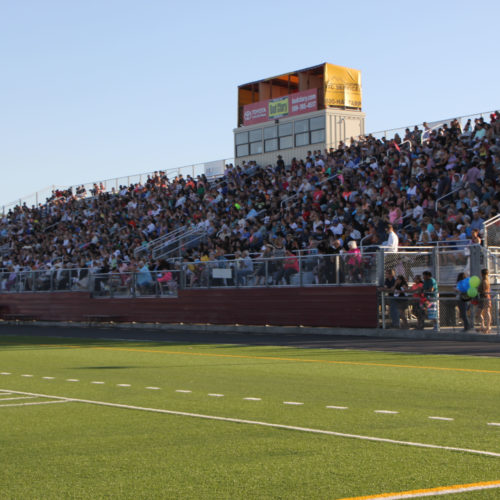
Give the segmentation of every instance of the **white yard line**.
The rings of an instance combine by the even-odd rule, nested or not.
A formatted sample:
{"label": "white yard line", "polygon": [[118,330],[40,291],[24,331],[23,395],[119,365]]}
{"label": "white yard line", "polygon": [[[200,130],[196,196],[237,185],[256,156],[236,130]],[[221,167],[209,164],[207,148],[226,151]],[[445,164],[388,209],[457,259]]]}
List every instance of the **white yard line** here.
{"label": "white yard line", "polygon": [[131,384],[117,384],[118,387],[131,387]]}
{"label": "white yard line", "polygon": [[429,416],[428,418],[433,420],[448,421],[452,421],[455,419],[453,418],[444,417],[434,416]]}
{"label": "white yard line", "polygon": [[372,436],[352,434],[326,430],[280,424],[258,421],[193,413],[163,409],[143,407],[131,405],[84,399],[59,396],[21,391],[8,390],[11,392],[18,394],[61,400],[65,402],[77,402],[102,406],[173,415],[227,422],[260,426],[279,429],[288,430],[341,437],[376,442],[423,448],[453,451],[500,458],[500,453],[482,450],[476,450],[472,449],[406,441],[397,440]]}
{"label": "white yard line", "polygon": [[261,401],[261,398],[251,397],[247,397],[242,399],[245,399],[243,400],[254,401]]}
{"label": "white yard line", "polygon": [[145,387],[145,389],[152,390],[160,390],[160,387],[148,386],[149,387]]}
{"label": "white yard line", "polygon": [[23,374],[20,376],[25,377],[29,377],[27,378],[32,377],[34,376],[31,374]]}
{"label": "white yard line", "polygon": [[11,373],[9,372],[1,372],[0,375],[11,375]]}
{"label": "white yard line", "polygon": [[210,393],[209,392],[208,396],[213,397],[224,397],[224,394]]}
{"label": "white yard line", "polygon": [[14,407],[25,406],[40,405],[49,404],[60,403],[64,403],[71,402],[71,400],[63,399],[62,400],[48,401],[36,402],[20,403],[12,404],[8,404],[4,405],[0,404],[0,408],[3,407]]}
{"label": "white yard line", "polygon": [[105,382],[101,381],[91,381],[92,384],[105,384]]}
{"label": "white yard line", "polygon": [[375,410],[374,413],[385,414],[399,414],[399,412],[398,411],[386,410]]}
{"label": "white yard line", "polygon": [[283,404],[288,405],[302,405],[305,403],[300,402],[286,401],[284,402],[283,403]]}
{"label": "white yard line", "polygon": [[66,381],[71,382],[79,382],[79,379],[66,379]]}
{"label": "white yard line", "polygon": [[333,406],[329,405],[331,406],[326,406],[327,409],[345,410],[349,409],[347,408],[349,407],[341,406]]}
{"label": "white yard line", "polygon": [[49,380],[54,380],[55,378],[56,377],[49,376],[46,376],[42,377],[42,379]]}
{"label": "white yard line", "polygon": [[36,397],[34,396],[15,396],[17,397],[0,398],[0,403],[3,401],[17,400],[26,399],[33,399]]}
{"label": "white yard line", "polygon": [[174,392],[181,393],[190,393],[193,391],[189,390],[177,390]]}

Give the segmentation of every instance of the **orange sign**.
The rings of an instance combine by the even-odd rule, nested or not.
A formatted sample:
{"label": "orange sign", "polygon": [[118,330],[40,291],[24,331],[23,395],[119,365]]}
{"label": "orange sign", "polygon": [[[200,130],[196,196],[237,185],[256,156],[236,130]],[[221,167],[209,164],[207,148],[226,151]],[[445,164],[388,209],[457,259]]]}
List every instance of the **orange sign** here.
{"label": "orange sign", "polygon": [[352,69],[327,63],[324,70],[324,80],[325,106],[361,108],[362,103],[361,84],[361,72],[357,70]]}

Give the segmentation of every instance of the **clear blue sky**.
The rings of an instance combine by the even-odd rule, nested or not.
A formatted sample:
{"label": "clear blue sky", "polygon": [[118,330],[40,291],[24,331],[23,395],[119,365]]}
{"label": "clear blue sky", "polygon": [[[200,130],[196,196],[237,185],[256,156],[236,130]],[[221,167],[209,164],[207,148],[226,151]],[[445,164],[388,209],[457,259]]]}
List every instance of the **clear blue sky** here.
{"label": "clear blue sky", "polygon": [[231,1],[83,0],[0,0],[0,166],[2,174],[0,206],[52,184],[67,185],[230,157],[234,154],[232,130],[236,124],[236,88],[244,83],[325,62],[351,67],[362,71],[363,107],[368,132],[500,108],[499,20],[500,1],[485,0],[481,2],[440,0],[407,2],[383,1],[253,1],[248,3]]}

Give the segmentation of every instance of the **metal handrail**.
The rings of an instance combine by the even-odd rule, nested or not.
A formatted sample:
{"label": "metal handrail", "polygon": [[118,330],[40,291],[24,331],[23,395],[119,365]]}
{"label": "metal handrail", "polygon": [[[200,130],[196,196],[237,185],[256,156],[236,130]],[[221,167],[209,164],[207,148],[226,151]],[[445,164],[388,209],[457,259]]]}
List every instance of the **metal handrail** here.
{"label": "metal handrail", "polygon": [[[6,214],[6,209],[27,203],[38,205],[41,200],[50,196],[53,190],[58,188],[64,190],[71,189],[75,192],[77,188],[84,186],[88,194],[95,184],[99,185],[103,183],[105,191],[112,190],[107,188],[111,185],[113,189],[118,189],[119,185],[123,184],[128,186],[133,183],[138,183],[142,184],[142,180],[161,172],[169,177],[177,175],[190,175],[194,177],[203,173],[205,165],[219,161],[234,164],[234,158],[227,157],[223,159],[170,168],[166,169],[159,168],[154,171],[128,175],[107,179],[77,184],[69,186],[52,185],[29,195],[6,204],[2,205],[2,213]],[[208,179],[217,178],[217,176],[207,176]]]}
{"label": "metal handrail", "polygon": [[[479,112],[474,114],[459,116],[460,117],[447,118],[443,120],[437,121],[427,122],[433,124],[437,122],[441,127],[443,123],[448,123],[456,119],[460,122],[467,119],[471,118],[480,117],[488,117],[497,110],[494,109],[489,111],[483,112]],[[393,133],[404,132],[407,128],[411,130],[415,127],[421,126],[421,124],[413,124],[404,126],[391,129],[375,131],[368,134],[363,134],[364,137],[371,135],[374,137],[381,135],[387,137],[388,134]]]}
{"label": "metal handrail", "polygon": [[[494,216],[487,220],[483,223],[484,231],[484,242],[487,247],[490,247],[489,242],[490,238],[489,237],[489,231],[490,227],[496,225],[500,225],[500,214]],[[498,242],[498,238],[493,238],[495,244],[496,243]]]}
{"label": "metal handrail", "polygon": [[[300,197],[302,193],[301,192],[287,197],[281,201],[280,205],[282,208],[284,203],[286,209],[288,202],[289,202]],[[325,184],[330,181],[340,176],[340,174],[335,174],[320,182],[321,185]]]}
{"label": "metal handrail", "polygon": [[454,190],[441,197],[436,200],[435,205],[435,210],[437,211],[439,201],[440,201],[445,198],[459,191],[464,188],[458,188]]}
{"label": "metal handrail", "polygon": [[177,235],[169,241],[161,242],[153,248],[152,247],[151,252],[153,259],[164,259],[176,251],[182,252],[181,243],[188,244],[199,242],[207,233],[207,228],[196,226],[183,233]]}
{"label": "metal handrail", "polygon": [[148,242],[144,245],[142,245],[134,249],[134,257],[144,252],[149,253],[152,251],[151,248],[159,245],[168,239],[176,236],[181,232],[186,230],[186,226],[181,226],[175,230],[167,233],[155,239]]}
{"label": "metal handrail", "polygon": [[500,214],[495,215],[497,216],[492,217],[484,222],[483,224],[485,228],[500,221]]}

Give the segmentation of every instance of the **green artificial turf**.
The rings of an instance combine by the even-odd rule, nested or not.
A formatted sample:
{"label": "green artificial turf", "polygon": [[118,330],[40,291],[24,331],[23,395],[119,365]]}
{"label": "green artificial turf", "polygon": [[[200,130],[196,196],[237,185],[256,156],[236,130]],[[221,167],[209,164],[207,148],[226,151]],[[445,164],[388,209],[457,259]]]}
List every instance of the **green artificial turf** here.
{"label": "green artificial turf", "polygon": [[[0,389],[297,426],[374,437],[488,451],[500,453],[500,428],[486,424],[500,421],[500,359],[460,356],[439,356],[339,350],[323,350],[249,346],[176,344],[0,337],[0,373]],[[421,448],[243,424],[74,402],[2,408],[2,404],[47,401],[43,398],[2,402],[0,394],[0,498],[340,498],[468,483],[500,480],[500,458],[446,450]],[[500,489],[449,496],[445,498],[500,498]],[[451,421],[429,420],[429,415],[455,419]],[[376,410],[398,411],[398,414],[379,414]],[[347,410],[329,409],[325,406],[346,406]],[[301,402],[300,406],[287,405],[283,402]],[[248,396],[262,400],[249,402]]]}

